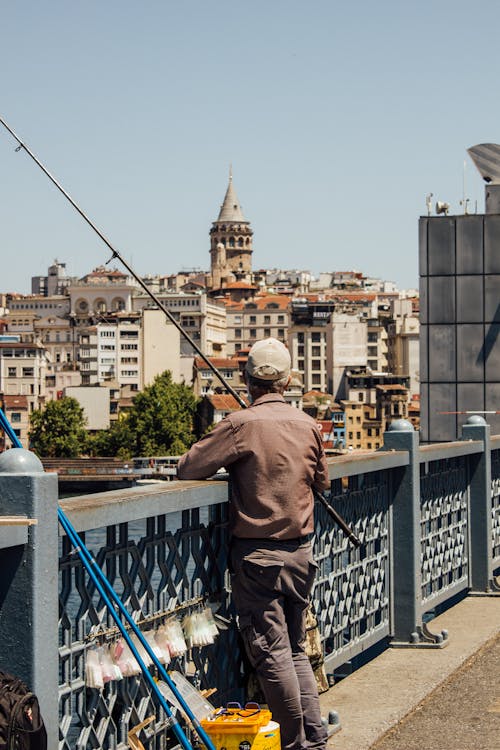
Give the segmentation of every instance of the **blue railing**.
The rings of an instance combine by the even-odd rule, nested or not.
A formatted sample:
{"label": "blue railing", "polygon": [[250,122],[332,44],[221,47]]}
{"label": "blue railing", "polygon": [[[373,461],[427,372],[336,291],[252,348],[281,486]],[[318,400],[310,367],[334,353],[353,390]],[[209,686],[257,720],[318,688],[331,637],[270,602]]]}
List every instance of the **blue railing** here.
{"label": "blue railing", "polygon": [[[316,509],[315,557],[319,567],[313,598],[325,651],[325,670],[329,673],[377,643],[443,646],[442,633],[432,638],[424,624],[428,611],[469,589],[492,590],[500,563],[500,438],[490,438],[487,426],[478,422],[465,427],[463,442],[419,447],[418,436],[403,422],[386,434],[384,450],[360,456],[343,456],[330,460],[331,502],[361,538],[361,548],[353,549],[320,505]],[[0,516],[23,515],[39,524],[22,533],[0,526],[0,557],[12,572],[8,585],[15,594],[28,583],[34,593],[28,600],[35,633],[25,633],[13,619],[7,596],[0,608],[0,667],[23,673],[39,693],[53,738],[59,734],[59,748],[126,748],[128,730],[156,711],[144,682],[137,676],[108,682],[101,691],[85,685],[85,662],[90,649],[111,643],[118,638],[108,613],[61,531],[59,541],[59,638],[53,625],[57,599],[53,564],[57,501],[54,475],[0,473]],[[244,697],[245,671],[234,620],[227,569],[227,483],[213,482],[170,482],[144,488],[139,487],[60,501],[62,508],[94,554],[116,590],[143,629],[155,628],[167,616],[181,617],[209,601],[228,626],[220,632],[213,645],[193,648],[174,663],[204,688],[217,687],[214,703]],[[148,750],[168,747],[165,718],[160,712],[141,738]],[[18,581],[22,548],[27,556],[28,577]],[[59,663],[58,675],[53,672],[51,658]]]}

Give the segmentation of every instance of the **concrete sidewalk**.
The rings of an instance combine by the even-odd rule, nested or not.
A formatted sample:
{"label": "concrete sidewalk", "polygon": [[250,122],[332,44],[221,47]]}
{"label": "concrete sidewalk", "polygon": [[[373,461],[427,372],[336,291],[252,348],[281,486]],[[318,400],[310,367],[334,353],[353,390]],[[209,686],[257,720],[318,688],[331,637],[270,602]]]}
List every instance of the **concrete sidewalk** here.
{"label": "concrete sidewalk", "polygon": [[[470,596],[431,622],[430,629],[437,633],[447,629],[450,643],[444,649],[389,649],[372,661],[340,682],[320,697],[323,716],[333,709],[339,713],[342,729],[329,740],[329,748],[337,750],[367,750],[390,729],[413,710],[433,691],[483,647],[500,634],[500,597]],[[491,686],[491,702],[498,698],[500,680]],[[454,746],[455,750],[469,750],[469,748]],[[422,747],[430,746],[424,741]],[[399,750],[406,750],[402,744]]]}

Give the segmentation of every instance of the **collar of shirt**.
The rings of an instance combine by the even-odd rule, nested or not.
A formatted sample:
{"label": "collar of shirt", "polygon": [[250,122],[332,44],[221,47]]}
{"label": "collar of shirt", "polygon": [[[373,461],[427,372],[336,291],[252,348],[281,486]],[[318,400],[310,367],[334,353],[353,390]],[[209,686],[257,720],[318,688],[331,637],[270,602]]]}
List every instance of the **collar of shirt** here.
{"label": "collar of shirt", "polygon": [[277,402],[286,403],[286,402],[282,394],[276,393],[268,393],[258,398],[252,403],[250,409],[261,404],[266,403],[273,402]]}

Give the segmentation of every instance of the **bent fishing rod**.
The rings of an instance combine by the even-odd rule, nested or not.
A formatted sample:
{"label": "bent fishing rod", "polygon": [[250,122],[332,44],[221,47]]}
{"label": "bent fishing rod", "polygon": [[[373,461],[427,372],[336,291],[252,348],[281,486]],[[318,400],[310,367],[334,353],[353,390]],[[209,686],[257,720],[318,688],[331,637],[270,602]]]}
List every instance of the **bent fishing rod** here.
{"label": "bent fishing rod", "polygon": [[[163,312],[218,379],[226,390],[234,397],[241,408],[247,408],[247,404],[241,396],[226,380],[222,374],[202,351],[198,345],[184,329],[169,310],[146,284],[94,223],[30,149],[19,137],[5,121],[0,116],[0,122],[18,144],[16,151],[24,150],[63,195],[108,248],[112,254],[107,263],[117,259],[137,282],[143,290]],[[356,547],[360,546],[361,542],[339,513],[330,505],[323,494],[313,488],[314,495],[334,521],[342,530],[352,544]]]}

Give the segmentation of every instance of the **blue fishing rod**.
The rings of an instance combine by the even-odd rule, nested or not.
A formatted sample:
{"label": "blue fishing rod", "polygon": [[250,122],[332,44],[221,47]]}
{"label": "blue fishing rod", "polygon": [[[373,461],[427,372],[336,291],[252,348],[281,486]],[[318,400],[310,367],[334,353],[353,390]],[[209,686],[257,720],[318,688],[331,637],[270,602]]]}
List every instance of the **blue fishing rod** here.
{"label": "blue fishing rod", "polygon": [[[95,586],[124,639],[138,663],[142,673],[155,696],[168,717],[168,722],[184,750],[194,750],[167,702],[158,685],[145,664],[120,616],[121,614],[153,662],[160,676],[168,686],[197,733],[201,741],[208,750],[216,750],[209,736],[205,731],[155,653],[99,566],[62,509],[58,506],[58,519]],[[16,448],[23,447],[2,409],[0,409],[0,426]]]}

